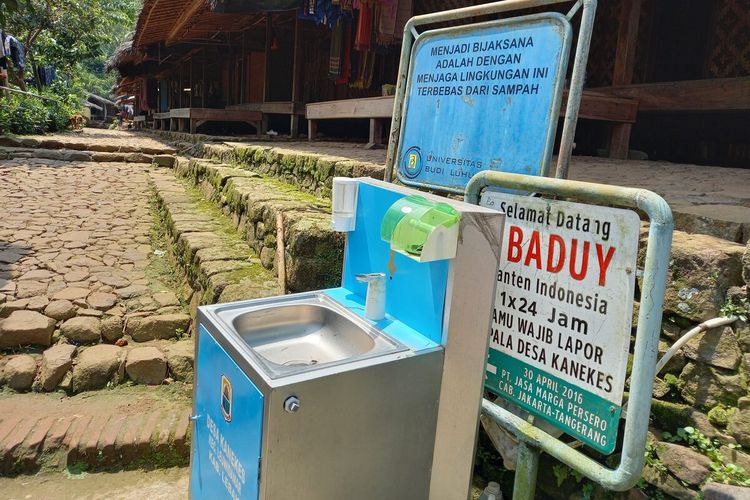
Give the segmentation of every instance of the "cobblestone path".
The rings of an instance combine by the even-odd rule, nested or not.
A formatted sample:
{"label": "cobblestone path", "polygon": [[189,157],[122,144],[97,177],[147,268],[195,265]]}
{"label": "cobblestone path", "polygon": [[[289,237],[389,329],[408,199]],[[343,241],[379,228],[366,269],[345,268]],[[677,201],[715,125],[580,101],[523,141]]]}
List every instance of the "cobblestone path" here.
{"label": "cobblestone path", "polygon": [[[150,240],[151,218],[148,207],[149,189],[146,165],[118,163],[77,163],[25,159],[0,162],[0,302],[0,318],[10,318],[3,322],[4,338],[0,338],[0,349],[29,340],[7,334],[29,324],[56,323],[55,336],[63,335],[72,343],[97,343],[101,339],[112,342],[122,336],[124,319],[181,312],[177,296],[148,270],[153,256]],[[34,311],[18,315],[15,311]]]}

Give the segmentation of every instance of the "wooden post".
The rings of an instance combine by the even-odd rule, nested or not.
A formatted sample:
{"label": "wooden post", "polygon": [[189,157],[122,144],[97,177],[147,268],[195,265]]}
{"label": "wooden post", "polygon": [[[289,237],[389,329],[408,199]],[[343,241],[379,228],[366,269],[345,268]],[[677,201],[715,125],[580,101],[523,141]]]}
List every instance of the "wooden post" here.
{"label": "wooden post", "polygon": [[379,149],[382,145],[382,134],[383,124],[382,119],[376,118],[372,118],[368,121],[370,122],[369,133],[369,141],[365,148],[366,149]]}
{"label": "wooden post", "polygon": [[245,90],[246,84],[245,80],[246,74],[246,32],[243,30],[242,35],[241,49],[240,76],[239,103],[240,104],[245,102]]}
{"label": "wooden post", "polygon": [[184,69],[182,64],[180,64],[178,76],[178,107],[180,108],[184,107],[183,104],[183,75]]}
{"label": "wooden post", "polygon": [[202,70],[202,77],[201,100],[201,107],[204,108],[206,107],[206,95],[207,91],[206,78],[206,73],[205,68],[207,59],[205,54],[207,49],[203,48],[202,53],[202,62],[201,66]]}
{"label": "wooden post", "polygon": [[[623,0],[619,20],[617,43],[612,80],[612,86],[631,84],[633,78],[638,31],[642,0]],[[612,125],[610,139],[610,158],[627,159],[632,128],[632,123],[618,123]]]}
{"label": "wooden post", "polygon": [[300,88],[299,82],[301,65],[301,28],[299,18],[295,10],[294,29],[293,67],[292,70],[292,90],[291,94],[292,108],[292,112],[290,120],[290,134],[292,138],[297,138],[299,130],[299,117],[296,113],[296,107],[300,100],[299,92]]}
{"label": "wooden post", "polygon": [[264,78],[265,80],[263,88],[263,102],[266,102],[268,100],[269,80],[269,69],[270,49],[272,38],[272,24],[271,15],[268,11],[266,14],[266,33],[265,48],[264,52],[265,58]]}
{"label": "wooden post", "polygon": [[283,217],[283,212],[277,210],[276,227],[277,233],[276,237],[277,245],[277,274],[278,278],[279,294],[283,295],[286,294],[286,274],[285,251]]}
{"label": "wooden post", "polygon": [[317,121],[315,120],[308,120],[308,141],[313,141],[316,139],[317,131]]}
{"label": "wooden post", "polygon": [[622,5],[622,10],[619,17],[618,36],[614,65],[612,83],[613,86],[631,84],[633,79],[637,41],[642,0],[623,0]]}

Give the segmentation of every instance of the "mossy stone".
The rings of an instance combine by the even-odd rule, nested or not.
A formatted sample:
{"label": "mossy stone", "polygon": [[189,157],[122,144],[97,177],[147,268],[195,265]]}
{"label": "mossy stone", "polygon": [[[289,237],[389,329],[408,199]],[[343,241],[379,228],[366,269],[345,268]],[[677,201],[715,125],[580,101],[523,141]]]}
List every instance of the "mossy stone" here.
{"label": "mossy stone", "polygon": [[719,405],[708,411],[707,416],[710,422],[714,425],[718,427],[724,428],[728,425],[730,417],[738,410],[735,408],[728,408],[722,405]]}

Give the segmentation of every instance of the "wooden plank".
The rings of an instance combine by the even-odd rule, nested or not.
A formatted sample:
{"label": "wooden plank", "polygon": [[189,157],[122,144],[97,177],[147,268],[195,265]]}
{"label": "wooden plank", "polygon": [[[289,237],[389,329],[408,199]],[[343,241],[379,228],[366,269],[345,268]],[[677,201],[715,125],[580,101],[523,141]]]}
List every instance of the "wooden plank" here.
{"label": "wooden plank", "polygon": [[171,41],[177,38],[180,33],[185,26],[200,10],[205,4],[205,0],[191,0],[183,9],[180,15],[174,23],[167,36],[167,41]]}
{"label": "wooden plank", "polygon": [[[638,100],[630,98],[623,98],[610,95],[592,92],[588,91],[584,91],[579,110],[579,118],[606,121],[634,123],[636,120],[638,109]],[[560,116],[564,116],[567,104],[567,91],[565,91],[563,97],[563,102],[561,107]]]}
{"label": "wooden plank", "polygon": [[300,106],[293,102],[287,101],[278,101],[276,102],[255,102],[245,103],[227,106],[227,109],[238,109],[263,112],[269,114],[285,114],[290,115],[295,114],[300,115],[304,115],[304,109]]}
{"label": "wooden plank", "polygon": [[733,111],[750,110],[750,77],[697,80],[656,83],[597,88],[591,90],[601,93],[623,97],[638,99],[640,112],[689,111]]}
{"label": "wooden plank", "polygon": [[154,115],[154,119],[158,120],[171,118],[170,117],[171,112],[164,112],[160,113],[155,113]]}
{"label": "wooden plank", "polygon": [[[197,120],[212,121],[256,121],[262,119],[262,113],[254,111],[239,109],[198,108],[189,108],[187,117]],[[172,117],[176,117],[173,113]]]}
{"label": "wooden plank", "polygon": [[170,111],[170,118],[190,118],[190,116],[191,108],[175,108]]}
{"label": "wooden plank", "polygon": [[[390,118],[392,113],[394,99],[392,96],[356,99],[310,103],[306,105],[306,116],[309,120],[324,119],[367,118]],[[626,122],[635,122],[638,109],[638,100],[618,97],[599,92],[599,93],[584,91],[579,114],[580,118],[609,121]],[[563,96],[564,102],[560,114],[564,116],[567,92]]]}
{"label": "wooden plank", "polygon": [[357,118],[390,118],[392,115],[394,100],[394,96],[387,96],[383,97],[379,97],[330,101],[314,103],[310,103],[306,105],[306,117],[309,119],[334,119]]}

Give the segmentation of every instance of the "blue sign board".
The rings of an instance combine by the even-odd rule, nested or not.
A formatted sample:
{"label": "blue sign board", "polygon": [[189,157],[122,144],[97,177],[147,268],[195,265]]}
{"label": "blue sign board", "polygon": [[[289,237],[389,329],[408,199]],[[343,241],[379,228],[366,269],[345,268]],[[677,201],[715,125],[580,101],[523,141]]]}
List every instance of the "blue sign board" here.
{"label": "blue sign board", "polygon": [[198,335],[198,352],[194,412],[197,416],[192,437],[191,478],[190,497],[197,499],[222,498],[237,500],[258,500],[258,485],[263,423],[263,397],[261,393],[249,378],[211,335],[204,326],[200,324]]}
{"label": "blue sign board", "polygon": [[566,17],[557,13],[546,13],[505,20],[427,31],[417,38],[412,52],[397,159],[398,178],[405,184],[461,193],[472,176],[483,170],[495,170],[533,175],[546,175],[553,147],[570,47],[572,29]]}

